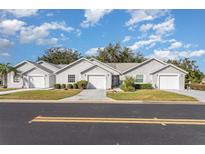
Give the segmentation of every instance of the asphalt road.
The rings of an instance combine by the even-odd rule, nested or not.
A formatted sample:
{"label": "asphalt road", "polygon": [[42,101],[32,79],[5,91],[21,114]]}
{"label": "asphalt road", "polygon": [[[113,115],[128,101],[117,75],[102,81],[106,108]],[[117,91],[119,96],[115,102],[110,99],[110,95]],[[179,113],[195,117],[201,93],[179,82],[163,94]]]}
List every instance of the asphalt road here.
{"label": "asphalt road", "polygon": [[0,103],[0,144],[33,144],[37,145],[46,144],[87,144],[85,145],[94,144],[122,144],[120,145],[129,144],[196,144],[205,144],[205,125],[171,125],[149,124],[109,123],[75,123],[53,122],[55,123],[39,122],[30,123],[28,122],[40,115],[50,117],[88,117],[121,118],[152,118],[185,119],[205,119],[205,105],[179,105],[141,104],[44,104],[46,103],[38,104],[30,104]]}

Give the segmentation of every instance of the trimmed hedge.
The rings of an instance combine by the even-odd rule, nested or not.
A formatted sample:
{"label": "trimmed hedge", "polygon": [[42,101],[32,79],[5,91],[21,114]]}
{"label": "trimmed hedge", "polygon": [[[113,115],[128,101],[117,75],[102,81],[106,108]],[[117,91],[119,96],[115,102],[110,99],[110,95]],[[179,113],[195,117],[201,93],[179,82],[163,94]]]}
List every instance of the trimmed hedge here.
{"label": "trimmed hedge", "polygon": [[61,89],[61,84],[54,84],[54,88],[57,89]]}
{"label": "trimmed hedge", "polygon": [[65,89],[66,88],[66,84],[62,84],[61,87],[61,89]]}
{"label": "trimmed hedge", "polygon": [[84,80],[81,80],[77,82],[78,88],[82,89],[86,89],[87,87],[88,81]]}
{"label": "trimmed hedge", "polygon": [[73,89],[73,85],[72,84],[68,84],[67,87],[69,89]]}
{"label": "trimmed hedge", "polygon": [[195,83],[193,84],[191,84],[190,87],[191,89],[196,90],[200,90],[205,91],[205,84],[201,84]]}
{"label": "trimmed hedge", "polygon": [[78,89],[78,87],[77,83],[74,83],[73,85],[73,89]]}
{"label": "trimmed hedge", "polygon": [[153,89],[152,84],[148,83],[142,83],[138,84],[134,84],[135,89]]}

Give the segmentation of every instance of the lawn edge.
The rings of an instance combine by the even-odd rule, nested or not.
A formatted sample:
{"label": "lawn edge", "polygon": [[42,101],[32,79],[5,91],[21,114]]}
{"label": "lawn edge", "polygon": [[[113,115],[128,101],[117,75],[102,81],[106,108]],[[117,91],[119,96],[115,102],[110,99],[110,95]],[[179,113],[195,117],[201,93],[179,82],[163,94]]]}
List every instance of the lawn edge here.
{"label": "lawn edge", "polygon": [[4,100],[0,100],[0,103],[11,103],[15,104],[22,103],[37,103],[35,104],[41,103],[56,104],[54,103],[63,104],[73,104],[71,103],[80,104],[148,104],[146,105],[151,104],[174,104],[195,105],[205,105],[205,102],[195,101],[133,101],[115,100],[71,100],[67,101],[57,100],[16,100],[12,99],[6,100],[6,99]]}

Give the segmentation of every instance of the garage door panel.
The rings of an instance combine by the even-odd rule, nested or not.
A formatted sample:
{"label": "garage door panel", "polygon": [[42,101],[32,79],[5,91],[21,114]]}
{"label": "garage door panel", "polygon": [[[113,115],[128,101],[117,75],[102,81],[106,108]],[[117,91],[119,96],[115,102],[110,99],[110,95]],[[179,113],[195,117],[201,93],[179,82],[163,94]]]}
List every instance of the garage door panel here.
{"label": "garage door panel", "polygon": [[29,79],[29,88],[45,88],[45,80],[43,76],[30,76]]}
{"label": "garage door panel", "polygon": [[103,75],[89,75],[88,78],[88,88],[91,89],[106,89],[106,77]]}
{"label": "garage door panel", "polygon": [[159,80],[160,89],[179,89],[179,76],[177,75],[160,75]]}

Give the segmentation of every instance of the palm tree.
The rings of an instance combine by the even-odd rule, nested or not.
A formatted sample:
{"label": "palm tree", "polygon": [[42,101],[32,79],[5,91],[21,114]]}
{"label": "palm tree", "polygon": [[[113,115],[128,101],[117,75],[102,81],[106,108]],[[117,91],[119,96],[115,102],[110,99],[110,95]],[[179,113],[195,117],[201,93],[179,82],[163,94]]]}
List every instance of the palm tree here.
{"label": "palm tree", "polygon": [[10,63],[5,63],[7,64],[0,64],[0,76],[3,81],[3,86],[6,87],[7,87],[7,74],[10,72],[14,71],[16,74],[16,69],[13,67],[12,67]]}

